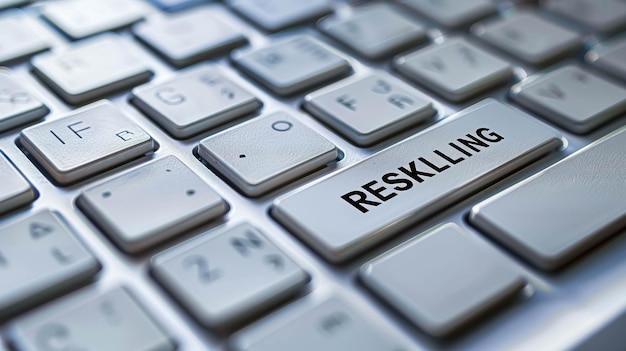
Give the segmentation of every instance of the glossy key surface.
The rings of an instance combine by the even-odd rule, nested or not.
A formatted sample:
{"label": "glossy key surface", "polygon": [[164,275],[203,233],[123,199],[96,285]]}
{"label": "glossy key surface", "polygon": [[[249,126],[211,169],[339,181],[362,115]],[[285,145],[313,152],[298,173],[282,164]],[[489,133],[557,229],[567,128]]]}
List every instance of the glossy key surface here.
{"label": "glossy key surface", "polygon": [[142,129],[126,117],[110,102],[105,100],[85,106],[74,111],[65,117],[33,126],[23,130],[20,135],[20,141],[23,146],[51,176],[55,181],[62,185],[67,185],[78,181],[86,177],[97,174],[150,152],[155,148],[154,140]]}
{"label": "glossy key surface", "polygon": [[6,64],[15,60],[32,55],[38,52],[48,49],[50,45],[46,39],[41,34],[39,30],[42,25],[34,18],[18,10],[3,11],[0,17],[0,55],[0,64]]}
{"label": "glossy key surface", "polygon": [[77,200],[82,210],[96,223],[126,252],[135,253],[168,239],[200,224],[216,218],[228,210],[228,205],[218,194],[176,157],[168,156],[121,175],[100,185],[85,190]]}
{"label": "glossy key surface", "polygon": [[18,81],[16,76],[10,71],[6,69],[0,69],[0,132],[6,131],[18,126],[37,120],[49,113],[49,108],[45,105],[28,90],[23,87]]}
{"label": "glossy key surface", "polygon": [[31,203],[37,197],[37,193],[35,189],[17,169],[4,154],[0,150],[0,214],[4,213],[24,205]]}
{"label": "glossy key surface", "polygon": [[334,175],[277,200],[272,208],[272,215],[282,224],[332,262],[345,261],[412,224],[450,205],[561,145],[558,134],[525,114],[492,100],[487,100],[463,111],[453,118],[394,145]]}
{"label": "glossy key surface", "polygon": [[156,256],[152,260],[152,271],[161,284],[172,293],[191,314],[205,326],[218,329],[228,328],[256,316],[261,312],[283,301],[303,287],[309,280],[308,274],[299,267],[284,253],[272,243],[257,229],[246,222],[232,227],[225,227],[212,231]]}
{"label": "glossy key surface", "polygon": [[94,257],[77,239],[74,233],[58,213],[46,210],[33,214],[0,228],[0,316],[5,317],[65,292],[88,280],[99,271],[100,265]]}
{"label": "glossy key surface", "polygon": [[475,206],[470,215],[471,222],[490,236],[535,265],[546,270],[553,270],[561,267],[598,243],[626,226],[626,159],[623,154],[626,149],[626,128],[621,129],[579,151],[530,178],[491,198]]}

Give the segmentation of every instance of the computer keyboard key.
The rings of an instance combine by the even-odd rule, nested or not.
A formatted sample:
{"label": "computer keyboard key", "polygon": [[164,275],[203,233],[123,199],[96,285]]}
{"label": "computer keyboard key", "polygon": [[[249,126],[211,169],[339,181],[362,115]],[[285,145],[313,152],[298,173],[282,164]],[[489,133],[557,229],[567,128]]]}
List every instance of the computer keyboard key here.
{"label": "computer keyboard key", "polygon": [[73,39],[79,39],[96,34],[121,28],[127,26],[142,19],[146,10],[142,2],[134,0],[64,0],[47,3],[43,6],[42,15],[67,35]]}
{"label": "computer keyboard key", "polygon": [[34,188],[19,171],[15,168],[7,157],[0,151],[0,214],[4,213],[19,207],[24,206],[34,201],[38,197],[37,192]]}
{"label": "computer keyboard key", "polygon": [[223,227],[196,238],[156,256],[152,259],[152,271],[157,280],[204,326],[220,330],[227,329],[256,316],[261,312],[281,302],[301,289],[309,280],[309,276],[288,257],[264,237],[259,230],[246,223],[231,227]]}
{"label": "computer keyboard key", "polygon": [[321,350],[330,351],[345,351],[349,350],[370,351],[414,351],[422,349],[411,345],[402,338],[398,337],[398,333],[380,321],[378,317],[360,309],[345,297],[332,296],[319,301],[300,301],[236,334],[231,338],[230,344],[233,351],[317,351]]}
{"label": "computer keyboard key", "polygon": [[369,145],[385,139],[404,130],[408,127],[432,116],[436,113],[430,101],[424,96],[408,85],[386,73],[373,73],[364,77],[349,79],[334,84],[319,91],[310,94],[305,97],[304,108],[318,118],[331,126],[355,144],[363,146]]}
{"label": "computer keyboard key", "polygon": [[529,116],[494,100],[488,99],[461,112],[445,121],[394,145],[321,181],[278,199],[271,210],[272,216],[331,262],[343,262],[415,223],[449,206],[556,148],[563,145],[558,134]]}
{"label": "computer keyboard key", "polygon": [[236,11],[267,31],[273,32],[310,20],[315,19],[331,11],[330,5],[328,0],[309,0],[305,1],[279,0],[228,0],[226,3]]}
{"label": "computer keyboard key", "polygon": [[214,219],[228,211],[228,206],[220,196],[176,157],[168,156],[83,191],[76,201],[82,211],[106,233],[111,237],[116,244],[128,253],[136,253],[179,234],[198,225]]}
{"label": "computer keyboard key", "polygon": [[69,290],[85,282],[95,275],[100,269],[99,263],[76,238],[75,235],[58,213],[46,210],[31,215],[0,229],[0,317],[4,318]]}
{"label": "computer keyboard key", "polygon": [[199,8],[163,17],[153,17],[144,22],[140,22],[133,27],[133,33],[142,41],[155,50],[174,66],[183,67],[210,58],[246,43],[247,40],[240,31],[219,19],[210,9]]}
{"label": "computer keyboard key", "polygon": [[114,33],[107,33],[76,44],[66,51],[45,53],[34,57],[32,63],[35,73],[68,103],[76,105],[101,98],[107,95],[148,81],[153,75],[151,68],[147,64],[135,44]]}
{"label": "computer keyboard key", "polygon": [[424,42],[427,38],[425,28],[389,4],[380,4],[374,6],[355,8],[348,14],[343,16],[338,14],[327,17],[318,22],[318,28],[366,58],[373,59],[384,58]]}
{"label": "computer keyboard key", "polygon": [[495,12],[497,8],[497,4],[494,1],[488,0],[398,0],[399,2],[421,14],[434,20],[447,27],[457,27],[470,24]]}
{"label": "computer keyboard key", "polygon": [[151,4],[165,11],[170,12],[174,12],[185,9],[202,4],[206,4],[212,0],[148,0]]}
{"label": "computer keyboard key", "polygon": [[282,96],[290,95],[315,86],[324,82],[339,78],[350,73],[351,67],[348,62],[317,40],[307,36],[299,36],[285,40],[274,42],[263,48],[242,52],[234,52],[233,57],[236,65],[275,93]]}
{"label": "computer keyboard key", "polygon": [[510,64],[483,50],[464,39],[458,38],[451,38],[440,44],[435,44],[406,55],[396,58],[393,63],[394,67],[402,74],[436,92],[451,101],[462,101],[485,91],[510,79],[512,75],[512,68]]}
{"label": "computer keyboard key", "polygon": [[[360,271],[360,278],[364,284],[418,327],[435,336],[446,336],[482,317],[486,312],[510,298],[525,285],[525,281],[518,272],[490,247],[472,238],[453,223],[448,223],[436,227],[363,265]],[[406,279],[397,279],[402,275]]]}
{"label": "computer keyboard key", "polygon": [[13,343],[20,351],[50,351],[54,350],[77,351],[175,351],[176,344],[144,310],[125,288],[118,287],[107,291],[97,292],[93,289],[80,291],[17,319],[11,326],[10,333]]}
{"label": "computer keyboard key", "polygon": [[550,0],[545,2],[545,7],[558,14],[571,19],[589,27],[595,31],[610,32],[618,30],[626,26],[626,3],[619,0]]}
{"label": "computer keyboard key", "polygon": [[66,117],[43,123],[27,128],[22,131],[19,139],[22,145],[47,172],[61,185],[68,185],[82,179],[102,172],[150,152],[155,148],[155,142],[146,132],[118,111],[116,107],[110,102],[105,100],[91,104],[73,111]]}
{"label": "computer keyboard key", "polygon": [[521,11],[511,16],[481,22],[472,26],[472,32],[486,42],[519,59],[533,65],[544,65],[555,61],[579,49],[583,43],[580,34],[551,22],[537,14],[529,11]]}
{"label": "computer keyboard key", "polygon": [[626,81],[626,36],[596,45],[593,49],[586,53],[585,58],[587,62],[613,76]]}
{"label": "computer keyboard key", "polygon": [[560,125],[576,133],[585,133],[624,113],[626,109],[626,89],[588,72],[575,65],[567,65],[545,73],[530,77],[515,85],[511,89],[511,97],[517,102]]}
{"label": "computer keyboard key", "polygon": [[292,181],[306,174],[323,167],[338,158],[338,151],[335,145],[288,114],[283,112],[266,115],[211,136],[201,141],[198,150],[200,157],[234,184],[243,193],[250,196],[258,196]]}
{"label": "computer keyboard key", "polygon": [[263,105],[260,100],[214,68],[208,67],[203,67],[163,83],[141,86],[134,89],[131,101],[150,117],[176,138],[185,138],[224,124],[230,121],[257,111]]}
{"label": "computer keyboard key", "polygon": [[51,45],[36,31],[37,20],[18,10],[3,11],[0,17],[0,46],[0,64],[6,64],[48,49]]}
{"label": "computer keyboard key", "polygon": [[598,243],[626,226],[626,165],[624,155],[626,148],[626,127],[621,129],[588,146],[530,178],[475,206],[470,213],[470,221],[481,230],[535,265],[545,270],[554,270],[561,267]]}
{"label": "computer keyboard key", "polygon": [[27,90],[23,88],[21,84],[17,82],[11,71],[0,68],[0,132],[8,130],[20,125],[35,121],[40,119],[49,113],[49,108],[36,98]]}

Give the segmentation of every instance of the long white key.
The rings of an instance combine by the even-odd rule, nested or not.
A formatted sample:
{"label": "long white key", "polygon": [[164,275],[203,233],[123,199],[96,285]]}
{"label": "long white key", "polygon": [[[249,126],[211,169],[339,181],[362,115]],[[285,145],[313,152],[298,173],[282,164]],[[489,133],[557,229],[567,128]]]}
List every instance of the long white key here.
{"label": "long white key", "polygon": [[0,132],[8,130],[17,126],[37,120],[49,113],[49,109],[16,81],[9,70],[4,69],[0,69]]}
{"label": "long white key", "polygon": [[119,112],[113,104],[108,101],[101,101],[76,110],[63,118],[39,124],[23,130],[20,136],[20,141],[24,147],[54,179],[58,184],[67,185],[92,175],[96,174],[143,155],[153,150],[155,146],[153,139],[142,129]]}
{"label": "long white key", "polygon": [[533,12],[521,11],[512,16],[481,22],[472,27],[472,32],[479,37],[490,44],[530,64],[541,65],[550,63],[578,49],[582,43],[580,34],[550,22]]}
{"label": "long white key", "polygon": [[334,144],[285,113],[279,112],[270,115],[261,117],[209,137],[201,141],[198,150],[200,156],[208,163],[237,186],[245,195],[258,196],[322,167],[338,158],[338,152]]}
{"label": "long white key", "polygon": [[388,74],[374,73],[362,78],[350,79],[335,84],[306,96],[304,108],[323,121],[337,130],[355,144],[364,146],[373,144],[405,129],[435,114],[432,104],[422,96],[413,88]]}
{"label": "long white key", "polygon": [[267,47],[247,52],[235,52],[233,56],[236,64],[247,73],[278,95],[289,95],[310,88],[323,82],[333,80],[349,73],[351,68],[348,62],[336,54],[319,41],[307,36],[299,36],[289,39],[273,43]]}
{"label": "long white key", "polygon": [[133,32],[140,39],[158,52],[175,66],[182,67],[210,58],[246,43],[247,41],[240,31],[223,22],[209,9],[200,8],[166,17],[151,18],[144,22],[140,22],[133,27]]}
{"label": "long white key", "polygon": [[59,214],[49,211],[43,211],[29,216],[19,221],[0,229],[0,316],[4,317],[17,312],[69,290],[89,279],[99,271],[100,267],[99,263],[81,244]]}
{"label": "long white key", "polygon": [[511,97],[521,104],[572,131],[579,133],[585,133],[605,123],[611,119],[622,114],[626,111],[626,89],[592,74],[574,65],[567,65],[546,73],[531,77],[511,87]]}
{"label": "long white key", "polygon": [[379,4],[379,5],[353,9],[350,13],[344,16],[336,15],[327,17],[318,22],[318,28],[357,52],[361,55],[370,59],[378,59],[392,55],[426,40],[427,36],[424,27],[405,15],[389,4]]}
{"label": "long white key", "polygon": [[626,81],[626,37],[620,37],[620,38],[596,45],[592,50],[586,53],[585,58],[587,62],[604,71],[625,81]]}
{"label": "long white key", "polygon": [[320,351],[345,351],[349,350],[370,351],[415,351],[421,349],[410,344],[395,331],[380,321],[379,317],[360,309],[344,297],[333,296],[320,301],[300,301],[296,304],[292,305],[236,334],[231,339],[231,348],[236,351]]}
{"label": "long white key", "polygon": [[66,52],[54,52],[42,54],[33,58],[32,63],[35,72],[56,92],[65,100],[72,104],[79,104],[97,99],[117,91],[140,84],[149,80],[153,74],[150,67],[145,63],[136,46],[117,34],[107,33],[77,44]]}
{"label": "long white key", "polygon": [[[360,277],[367,286],[416,325],[434,336],[445,336],[483,316],[488,311],[514,295],[525,285],[524,280],[516,270],[490,247],[472,238],[451,222],[432,229],[408,242],[374,259],[361,267]],[[408,279],[397,279],[403,275]]]}
{"label": "long white key", "polygon": [[9,331],[12,342],[20,351],[50,351],[54,350],[75,351],[172,351],[176,349],[175,343],[153,320],[126,289],[118,287],[108,291],[100,292],[91,289],[78,292],[46,306],[16,320],[11,326]]}
{"label": "long white key", "polygon": [[0,64],[5,64],[47,49],[51,46],[36,30],[38,25],[35,19],[18,10],[10,10],[2,13],[0,17]]}
{"label": "long white key", "polygon": [[623,1],[617,0],[549,0],[544,4],[547,8],[552,10],[559,14],[572,19],[592,28],[594,30],[608,32],[615,31],[626,26],[626,5]]}
{"label": "long white key", "polygon": [[200,224],[211,220],[225,213],[229,205],[200,178],[174,156],[168,156],[84,191],[77,200],[80,208],[112,238],[114,242],[126,252],[135,253],[168,239]]}
{"label": "long white key", "polygon": [[490,0],[402,0],[398,0],[403,4],[447,27],[457,27],[470,24],[475,21],[487,16],[495,12],[497,8],[496,3]]}
{"label": "long white key", "polygon": [[407,55],[396,58],[393,63],[395,68],[403,74],[435,91],[451,101],[461,101],[476,95],[508,80],[513,73],[510,64],[485,51],[463,39],[457,38],[451,38],[440,44],[435,44]]}
{"label": "long white key", "polygon": [[626,226],[626,164],[624,154],[626,147],[626,127],[573,154],[529,179],[475,206],[470,213],[470,221],[486,233],[535,265],[547,270],[553,270],[561,267],[598,243]]}
{"label": "long white key", "polygon": [[235,10],[255,23],[259,26],[268,31],[277,31],[296,24],[322,16],[330,11],[330,5],[328,0],[309,0],[305,1],[279,0],[229,0],[227,3]]}
{"label": "long white key", "polygon": [[99,33],[116,29],[127,26],[143,18],[145,11],[144,4],[139,1],[133,0],[64,0],[48,3],[43,7],[42,14],[56,26],[73,39],[79,39]]}
{"label": "long white key", "polygon": [[36,199],[37,195],[36,191],[26,179],[12,164],[8,158],[0,151],[0,214],[7,212],[11,210],[30,203]]}
{"label": "long white key", "polygon": [[143,86],[134,89],[132,102],[174,136],[178,138],[185,138],[218,126],[237,118],[254,112],[262,106],[262,102],[257,98],[215,69],[210,67],[202,67],[202,68],[163,83]]}
{"label": "long white key", "polygon": [[217,329],[229,328],[255,316],[289,297],[302,288],[309,280],[309,276],[288,257],[271,243],[255,228],[245,223],[232,227],[224,227],[189,241],[182,245],[155,256],[152,261],[152,270],[155,276],[187,309],[204,326]]}
{"label": "long white key", "polygon": [[394,234],[450,205],[561,145],[561,141],[558,135],[529,116],[493,100],[487,100],[461,112],[457,116],[386,149],[320,182],[277,200],[271,211],[275,218],[333,263],[344,261]]}

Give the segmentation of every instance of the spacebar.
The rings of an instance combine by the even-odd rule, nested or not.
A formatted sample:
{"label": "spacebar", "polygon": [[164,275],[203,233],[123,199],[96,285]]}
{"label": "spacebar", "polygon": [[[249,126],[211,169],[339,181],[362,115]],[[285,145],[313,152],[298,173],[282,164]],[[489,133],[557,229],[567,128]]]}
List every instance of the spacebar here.
{"label": "spacebar", "polygon": [[524,113],[491,99],[489,99],[464,110],[442,123],[388,148],[332,176],[294,193],[278,199],[271,210],[273,217],[331,262],[342,262],[415,223],[443,209],[527,164],[542,155],[561,146],[561,138],[557,133]]}

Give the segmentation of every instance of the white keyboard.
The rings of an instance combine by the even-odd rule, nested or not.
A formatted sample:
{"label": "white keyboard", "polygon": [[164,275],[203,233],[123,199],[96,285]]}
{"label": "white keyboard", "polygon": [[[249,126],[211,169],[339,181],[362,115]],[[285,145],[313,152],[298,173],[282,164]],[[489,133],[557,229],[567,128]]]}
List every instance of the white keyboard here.
{"label": "white keyboard", "polygon": [[618,0],[436,0],[359,1],[337,0],[66,0],[52,1],[0,0],[0,351],[223,351],[626,350],[626,4]]}

